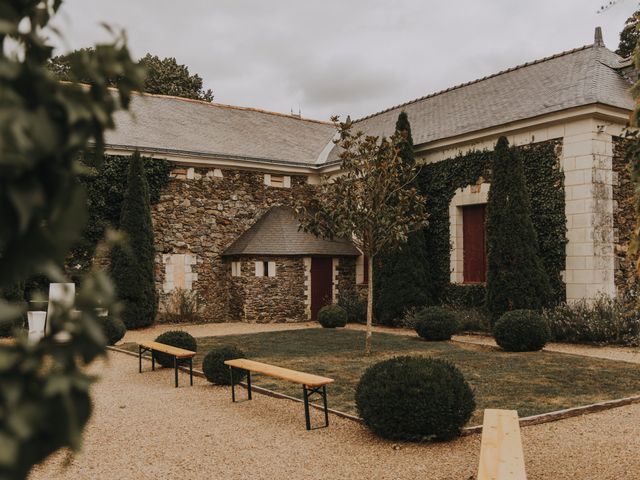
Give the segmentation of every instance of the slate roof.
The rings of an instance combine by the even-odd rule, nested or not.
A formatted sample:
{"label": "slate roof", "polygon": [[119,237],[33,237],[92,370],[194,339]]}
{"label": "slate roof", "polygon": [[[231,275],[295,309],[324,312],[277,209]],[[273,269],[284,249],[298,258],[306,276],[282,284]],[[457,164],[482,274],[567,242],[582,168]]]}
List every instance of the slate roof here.
{"label": "slate roof", "polygon": [[[617,70],[622,66],[620,57],[597,42],[586,46],[528,63],[393,107],[355,121],[355,128],[374,135],[389,135],[393,132],[398,114],[403,110],[407,112],[411,123],[414,144],[418,145],[529,118],[596,103],[632,110],[634,106],[629,90],[630,85]],[[106,133],[107,146],[177,154],[192,154],[212,157],[314,167],[338,161],[338,149],[332,143],[335,131],[332,124],[271,112],[158,95],[134,95],[131,107],[133,116],[126,112],[116,113],[117,130]]]}
{"label": "slate roof", "polygon": [[[373,135],[389,135],[393,133],[398,115],[403,109],[407,114],[411,123],[413,141],[415,145],[455,136],[575,107],[598,103],[631,110],[635,107],[629,91],[630,83],[617,71],[622,65],[622,57],[596,43],[528,63],[470,82],[405,103],[354,121],[354,129]],[[329,162],[337,160],[338,149],[334,148],[329,157]]]}
{"label": "slate roof", "polygon": [[160,152],[194,154],[270,162],[306,165],[313,164],[336,132],[332,124],[254,109],[224,105],[160,95],[144,95],[134,94],[129,112],[119,111],[116,115],[116,130],[106,133],[106,142],[108,146],[147,149]]}
{"label": "slate roof", "polygon": [[299,224],[292,209],[287,207],[271,207],[260,219],[229,246],[221,255],[226,256],[259,255],[284,256],[315,255],[322,256],[359,256],[360,252],[348,241],[340,240],[329,240],[318,238],[313,235],[299,230]]}

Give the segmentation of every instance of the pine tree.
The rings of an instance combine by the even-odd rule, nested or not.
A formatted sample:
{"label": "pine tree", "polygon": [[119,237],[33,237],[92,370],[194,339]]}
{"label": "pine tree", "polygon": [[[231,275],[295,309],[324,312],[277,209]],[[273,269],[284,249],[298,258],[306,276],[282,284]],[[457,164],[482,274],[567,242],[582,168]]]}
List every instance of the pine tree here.
{"label": "pine tree", "polygon": [[495,320],[504,312],[515,309],[540,309],[548,303],[552,296],[549,281],[538,252],[538,244],[531,216],[530,200],[525,181],[522,161],[516,149],[510,148],[506,137],[501,137],[496,144],[492,166],[492,176],[487,208],[487,217],[486,232],[488,261],[486,306]]}
{"label": "pine tree", "polygon": [[127,188],[123,201],[120,222],[120,229],[127,237],[127,245],[117,246],[112,250],[111,265],[111,274],[116,286],[118,297],[123,304],[122,319],[128,328],[138,328],[151,325],[155,320],[158,304],[158,298],[155,286],[155,250],[147,181],[144,173],[143,162],[137,150],[131,158],[128,174]]}
{"label": "pine tree", "polygon": [[[407,243],[379,255],[376,264],[374,283],[375,298],[374,302],[377,321],[387,325],[391,325],[401,318],[405,311],[412,307],[423,306],[429,302],[427,262],[425,256],[426,245],[423,230],[418,230],[409,234]],[[399,115],[396,125],[396,132],[400,132],[404,135],[398,145],[402,159],[409,164],[414,165],[415,161],[411,128],[407,114],[403,111]]]}

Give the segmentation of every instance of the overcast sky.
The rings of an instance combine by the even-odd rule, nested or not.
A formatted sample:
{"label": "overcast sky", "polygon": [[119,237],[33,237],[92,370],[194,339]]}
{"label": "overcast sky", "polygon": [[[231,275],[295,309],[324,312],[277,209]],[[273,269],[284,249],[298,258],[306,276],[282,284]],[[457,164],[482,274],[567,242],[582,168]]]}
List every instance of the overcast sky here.
{"label": "overcast sky", "polygon": [[300,108],[304,117],[326,120],[333,114],[350,115],[355,118],[529,61],[592,43],[595,26],[602,25],[606,46],[615,51],[624,21],[636,8],[638,1],[623,0],[602,14],[595,13],[606,0],[386,0],[66,0],[55,23],[65,34],[65,43],[57,42],[59,53],[108,39],[99,22],[126,29],[132,54],[139,57],[149,52],[162,57],[172,56],[203,77],[206,87],[213,89],[217,102],[289,113]]}

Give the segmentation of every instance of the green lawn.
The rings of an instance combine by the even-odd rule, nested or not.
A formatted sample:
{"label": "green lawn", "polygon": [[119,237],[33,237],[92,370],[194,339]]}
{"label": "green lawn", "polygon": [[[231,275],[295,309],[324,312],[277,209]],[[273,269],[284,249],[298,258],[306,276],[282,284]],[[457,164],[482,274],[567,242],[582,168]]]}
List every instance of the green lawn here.
{"label": "green lawn", "polygon": [[[452,342],[426,342],[415,336],[373,333],[373,354],[369,357],[363,357],[364,332],[340,329],[305,329],[264,333],[198,338],[198,354],[195,359],[194,368],[200,368],[203,355],[215,346],[234,345],[245,351],[247,358],[330,377],[336,380],[329,388],[329,407],[357,415],[354,399],[355,388],[360,377],[368,366],[381,360],[398,355],[421,355],[447,359],[459,367],[475,391],[477,410],[470,424],[481,423],[481,413],[484,408],[498,408],[517,409],[521,417],[640,393],[640,365],[547,352],[508,353],[486,347]],[[254,384],[301,398],[301,389],[298,385],[255,374]],[[125,345],[133,349],[135,345]]]}

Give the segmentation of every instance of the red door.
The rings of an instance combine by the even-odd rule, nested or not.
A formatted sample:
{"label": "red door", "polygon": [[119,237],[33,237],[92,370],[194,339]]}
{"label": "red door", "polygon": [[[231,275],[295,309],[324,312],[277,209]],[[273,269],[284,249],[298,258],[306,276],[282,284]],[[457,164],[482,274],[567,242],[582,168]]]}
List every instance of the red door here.
{"label": "red door", "polygon": [[318,312],[322,307],[332,303],[332,258],[312,257],[311,270],[311,320],[316,321]]}
{"label": "red door", "polygon": [[486,258],[485,233],[485,204],[466,206],[462,208],[463,212],[463,271],[464,283],[482,283],[486,281],[486,267],[487,263]]}

